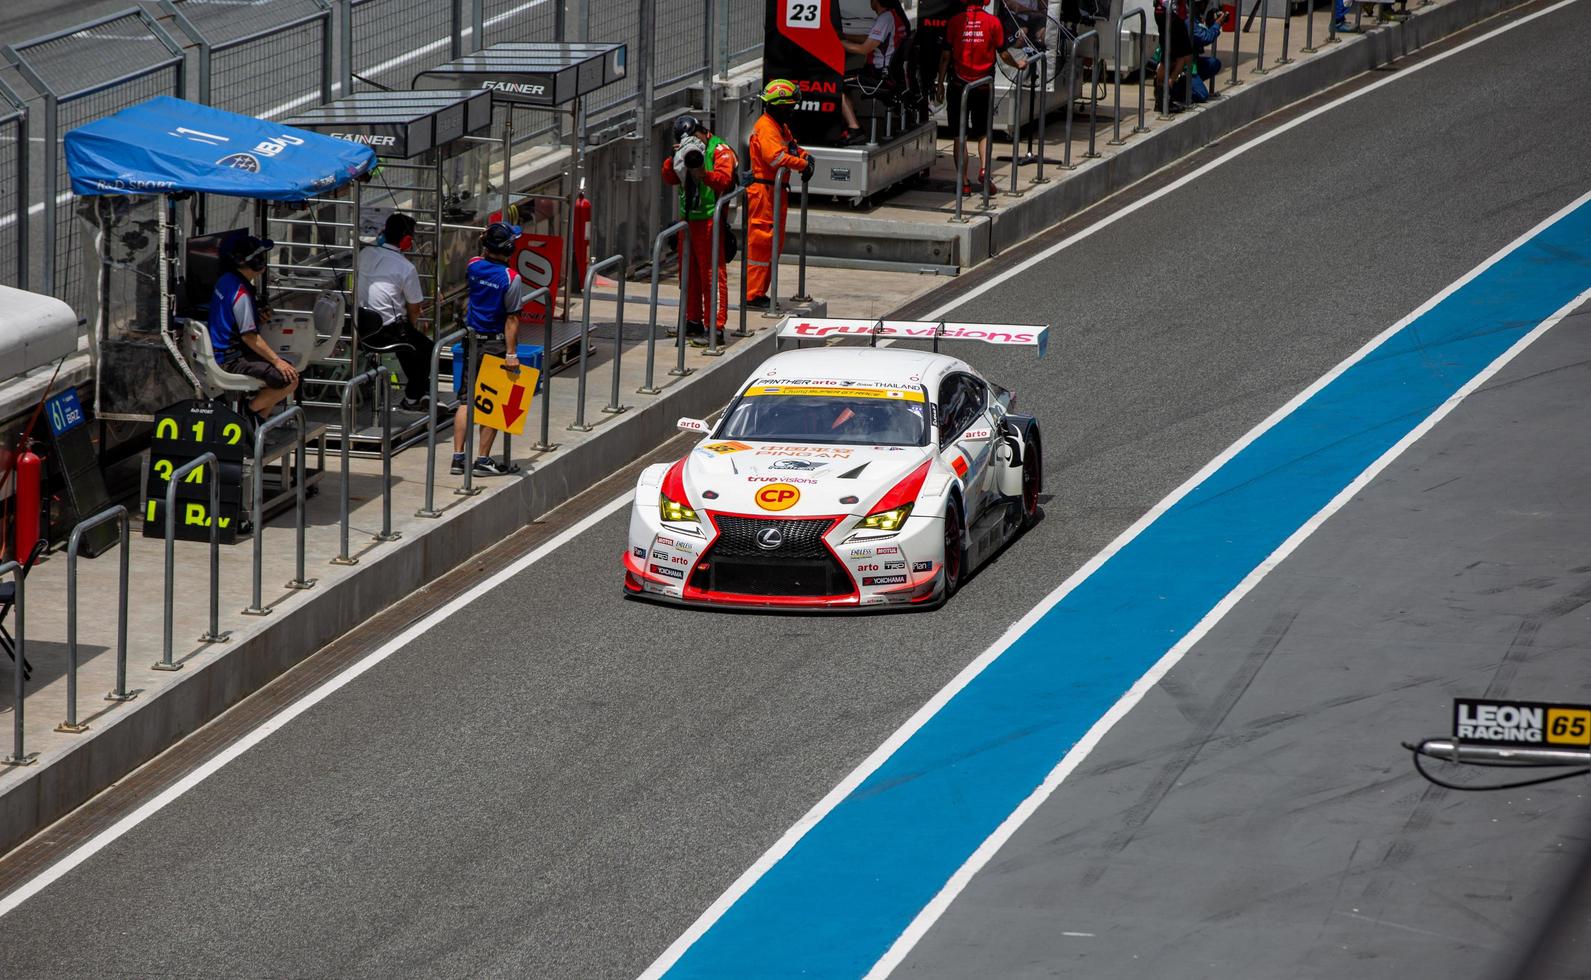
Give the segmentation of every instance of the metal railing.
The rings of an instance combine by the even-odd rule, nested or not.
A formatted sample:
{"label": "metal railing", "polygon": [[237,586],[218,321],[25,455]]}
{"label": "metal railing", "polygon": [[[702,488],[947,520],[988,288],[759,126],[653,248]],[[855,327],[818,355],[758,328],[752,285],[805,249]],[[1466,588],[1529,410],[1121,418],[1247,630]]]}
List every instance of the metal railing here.
{"label": "metal railing", "polygon": [[[749,211],[745,203],[747,187],[743,184],[728,193],[718,197],[714,207],[711,230],[710,268],[712,275],[717,276],[722,254],[722,243],[724,228],[724,213],[731,202],[740,200],[743,214],[743,229],[749,221]],[[709,291],[709,307],[707,313],[706,327],[708,335],[708,347],[705,352],[706,356],[720,356],[722,352],[718,345],[719,331],[717,324],[719,308],[719,293],[715,281],[714,288]],[[746,320],[746,285],[748,264],[749,238],[741,247],[740,304],[741,331],[744,332]]]}
{"label": "metal railing", "polygon": [[[1091,61],[1091,72],[1089,81],[1090,97],[1090,116],[1088,150],[1084,158],[1096,158],[1101,155],[1096,149],[1097,113],[1100,64],[1099,51],[1099,37],[1097,31],[1091,30],[1074,39],[1071,43],[1068,58],[1068,85],[1076,76],[1078,52],[1086,41],[1092,37],[1095,49]],[[1076,100],[1068,90],[1063,157],[1063,168],[1073,169],[1071,144],[1074,112]]]}
{"label": "metal railing", "polygon": [[[441,351],[465,338],[466,328],[460,328],[436,339],[433,344],[430,362],[429,387],[429,416],[427,428],[427,453],[424,506],[416,512],[416,516],[426,518],[438,518],[443,513],[435,508],[434,501],[436,446],[439,423],[439,369]],[[456,398],[462,397],[456,393]]]}
{"label": "metal railing", "polygon": [[[208,632],[199,638],[200,642],[225,642],[230,634],[219,632],[219,588],[220,566],[219,537],[220,485],[219,460],[214,452],[205,452],[174,470],[167,478],[165,502],[163,641],[161,660],[152,665],[154,670],[175,671],[184,666],[173,661],[176,493],[187,474],[210,467],[207,481],[209,506],[205,516],[209,529],[210,570],[209,579],[210,608]],[[258,537],[259,529],[257,524],[254,532]]]}
{"label": "metal railing", "polygon": [[782,259],[785,233],[784,223],[787,211],[788,185],[791,172],[788,168],[779,167],[773,182],[773,214],[772,239],[769,262],[769,315],[777,315],[779,311],[779,268]]}
{"label": "metal railing", "polygon": [[[959,155],[956,161],[955,200],[955,213],[952,222],[963,223],[967,220],[963,214],[963,199],[967,168],[971,150],[967,145],[967,134],[970,110],[970,93],[979,88],[990,88],[992,93],[993,75],[963,85],[959,114],[956,147]],[[984,210],[989,207],[988,181],[983,181],[982,193]]]}
{"label": "metal railing", "polygon": [[[340,400],[340,419],[342,436],[339,440],[340,464],[340,482],[339,505],[340,530],[339,553],[329,561],[335,565],[356,565],[359,559],[350,556],[350,445],[352,441],[353,426],[352,397],[361,386],[382,378],[385,372],[380,368],[371,368],[351,378],[343,388]],[[390,466],[387,442],[384,437],[381,448],[384,465]],[[388,480],[382,494],[390,515],[390,480]]]}
{"label": "metal railing", "polygon": [[[654,240],[651,255],[651,261],[646,369],[644,382],[638,393],[655,395],[662,391],[655,386],[655,353],[657,334],[659,280],[662,261],[662,251],[670,236],[678,234],[681,290],[676,329],[677,367],[669,373],[674,376],[685,376],[688,372],[684,366],[686,338],[686,313],[691,281],[694,271],[691,266],[691,241],[688,221],[680,220],[661,231]],[[710,269],[708,288],[716,293],[718,286],[716,269]]]}
{"label": "metal railing", "polygon": [[810,180],[803,175],[800,208],[800,249],[798,261],[798,279],[797,292],[792,298],[795,302],[809,303],[813,299],[807,292],[808,224],[810,193]]}
{"label": "metal railing", "polygon": [[15,656],[13,690],[14,703],[13,714],[13,752],[3,760],[4,764],[14,766],[26,766],[36,761],[36,755],[30,756],[25,751],[24,719],[25,703],[25,639],[26,635],[25,616],[25,573],[20,563],[14,560],[6,560],[0,567],[0,577],[10,574],[13,580],[15,617],[14,652]]}
{"label": "metal railing", "polygon": [[342,0],[340,40],[344,93],[371,88],[406,89],[414,73],[464,56],[464,0]]}
{"label": "metal railing", "polygon": [[[1016,76],[1011,80],[1010,99],[1011,110],[1008,128],[1011,144],[1010,158],[1011,162],[1010,175],[1010,186],[1007,193],[1011,195],[1018,195],[1022,193],[1018,185],[1021,159],[1020,147],[1021,137],[1021,96],[1025,79],[1031,81],[1037,74],[1035,65],[1031,62],[1017,71]],[[992,178],[993,167],[989,165],[988,169]],[[1042,57],[1034,60],[1042,62]]]}
{"label": "metal railing", "polygon": [[1127,19],[1137,18],[1139,22],[1139,31],[1135,33],[1137,53],[1135,69],[1139,74],[1138,97],[1138,123],[1130,132],[1137,134],[1147,132],[1145,105],[1145,87],[1142,75],[1147,61],[1147,11],[1140,8],[1122,14],[1116,21],[1115,54],[1114,64],[1116,68],[1114,110],[1114,135],[1108,144],[1119,146],[1125,142],[1121,135],[1121,81],[1124,73],[1122,69],[1121,36]]}
{"label": "metal railing", "polygon": [[[1047,103],[1041,109],[1039,99],[1041,91],[1046,101],[1052,82],[1049,73],[1049,58],[1046,52],[1037,59],[1039,69],[1037,88],[1031,88],[1032,96],[1030,103],[1034,108],[1037,116],[1037,143],[1036,152],[1030,152],[1036,166],[1035,176],[1030,180],[1030,184],[1037,185],[1048,183],[1049,179],[1044,176],[1046,157]],[[1067,94],[1071,98],[1071,92],[1069,87]],[[1067,83],[1070,87],[1071,81],[1069,77]]]}
{"label": "metal railing", "polygon": [[[261,425],[256,433],[253,461],[253,499],[251,511],[253,543],[252,602],[243,612],[247,615],[263,616],[273,611],[262,603],[264,514],[264,446],[269,432],[297,419],[294,480],[296,531],[296,577],[285,584],[287,589],[300,590],[312,588],[316,581],[305,577],[305,508],[306,504],[305,461],[307,450],[306,432],[307,420],[301,407],[293,405]],[[284,484],[287,476],[287,463],[284,457],[279,464]]]}
{"label": "metal railing", "polygon": [[584,282],[581,326],[577,388],[577,401],[574,422],[567,427],[570,431],[590,432],[593,427],[585,423],[585,413],[590,345],[591,299],[596,276],[603,271],[617,266],[620,274],[616,277],[618,288],[618,317],[615,327],[615,362],[614,387],[616,396],[618,381],[617,366],[619,350],[622,346],[622,322],[628,262],[624,254],[614,254],[588,267]]}
{"label": "metal railing", "polygon": [[81,540],[84,534],[113,520],[119,523],[119,555],[116,666],[116,687],[105,699],[113,701],[124,701],[133,698],[126,691],[130,533],[127,509],[120,505],[115,505],[79,523],[71,531],[68,542],[66,561],[66,600],[68,665],[66,719],[54,730],[65,733],[82,733],[89,727],[77,722],[77,679],[79,660],[77,633],[77,563]]}

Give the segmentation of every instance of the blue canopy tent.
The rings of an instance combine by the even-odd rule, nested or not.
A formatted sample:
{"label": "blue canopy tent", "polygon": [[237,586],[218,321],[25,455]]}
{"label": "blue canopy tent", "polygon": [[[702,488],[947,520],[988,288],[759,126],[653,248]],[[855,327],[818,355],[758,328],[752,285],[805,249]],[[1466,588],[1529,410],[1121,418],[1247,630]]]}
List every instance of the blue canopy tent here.
{"label": "blue canopy tent", "polygon": [[[95,241],[101,264],[99,280],[96,410],[101,419],[149,420],[160,408],[193,392],[202,396],[228,386],[214,364],[188,350],[183,324],[173,316],[177,248],[172,247],[177,202],[195,193],[256,201],[253,232],[266,237],[267,202],[296,203],[323,197],[352,183],[353,222],[340,227],[358,229],[361,180],[377,167],[377,156],[368,146],[163,95],[75,129],[63,136],[72,191],[85,199],[84,217],[97,226]],[[158,313],[135,302],[132,314],[111,315],[112,277],[128,269],[144,281],[158,280]],[[139,199],[158,195],[158,250],[151,253],[132,213]],[[358,238],[350,231],[348,246],[317,244],[316,249],[346,249],[351,272]],[[348,279],[332,287],[338,293],[357,296],[357,283]],[[301,352],[300,367],[327,353],[319,347]],[[208,289],[190,262],[187,271],[202,293]],[[336,337],[342,337],[341,306],[336,317]],[[278,323],[283,335],[307,336]],[[326,268],[331,280],[341,277],[337,269]],[[291,292],[313,292],[284,285]],[[194,224],[203,225],[202,209]]]}
{"label": "blue canopy tent", "polygon": [[162,95],[66,133],[64,141],[72,191],[82,196],[196,192],[270,201],[302,201],[338,188],[373,169],[377,155],[367,146]]}

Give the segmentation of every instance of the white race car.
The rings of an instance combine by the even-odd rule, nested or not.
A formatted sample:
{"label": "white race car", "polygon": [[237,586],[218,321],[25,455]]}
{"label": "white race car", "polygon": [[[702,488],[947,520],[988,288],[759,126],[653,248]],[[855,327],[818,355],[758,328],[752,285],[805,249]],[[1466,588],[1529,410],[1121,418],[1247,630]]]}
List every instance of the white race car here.
{"label": "white race car", "polygon": [[[1014,397],[953,356],[903,348],[829,346],[785,351],[767,360],[735,396],[716,425],[682,418],[678,426],[706,437],[683,460],[649,467],[639,477],[623,561],[625,590],[632,597],[705,606],[835,609],[942,604],[969,574],[1037,519],[1042,481],[1042,445],[1037,420],[1012,413]],[[788,318],[777,327],[781,339],[859,335],[987,342],[1036,346],[1043,355],[1048,327]]]}

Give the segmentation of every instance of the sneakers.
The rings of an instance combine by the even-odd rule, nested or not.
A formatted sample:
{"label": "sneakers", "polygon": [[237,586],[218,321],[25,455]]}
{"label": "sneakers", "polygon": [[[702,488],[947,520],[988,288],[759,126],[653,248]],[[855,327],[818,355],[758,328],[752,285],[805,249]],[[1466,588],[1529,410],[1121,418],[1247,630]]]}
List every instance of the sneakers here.
{"label": "sneakers", "polygon": [[1357,33],[1356,29],[1352,25],[1345,21],[1339,21],[1331,24],[1330,28],[1332,32],[1339,34],[1348,34]]}
{"label": "sneakers", "polygon": [[450,469],[450,474],[456,476],[462,476],[464,473],[464,453],[453,453]]}
{"label": "sneakers", "polygon": [[417,398],[412,398],[405,397],[398,403],[398,408],[404,411],[425,413],[429,405],[430,400],[428,395],[422,395]]}
{"label": "sneakers", "polygon": [[[692,347],[705,348],[711,344],[706,329],[704,327],[701,335],[690,340]],[[724,331],[721,327],[717,332],[717,342],[720,347],[727,346],[727,340]]]}
{"label": "sneakers", "polygon": [[761,296],[745,300],[745,306],[749,308],[765,310],[770,309],[772,303],[766,294]]}
{"label": "sneakers", "polygon": [[701,321],[687,321],[685,331],[687,338],[700,337],[705,337],[707,333],[706,325]]}
{"label": "sneakers", "polygon": [[519,465],[511,462],[505,467],[500,461],[493,457],[487,456],[477,457],[473,465],[473,474],[480,476],[495,476],[510,475],[519,471]]}
{"label": "sneakers", "polygon": [[839,145],[847,147],[865,144],[867,141],[867,136],[859,130],[852,130],[847,128],[840,131],[838,139]]}

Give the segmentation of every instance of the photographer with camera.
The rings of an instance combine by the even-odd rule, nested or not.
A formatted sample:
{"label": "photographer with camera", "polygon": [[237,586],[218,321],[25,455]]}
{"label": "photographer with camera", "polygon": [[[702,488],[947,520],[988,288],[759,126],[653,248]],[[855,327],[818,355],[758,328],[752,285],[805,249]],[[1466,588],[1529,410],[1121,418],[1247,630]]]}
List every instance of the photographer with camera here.
{"label": "photographer with camera", "polygon": [[706,336],[705,318],[711,289],[717,289],[716,327],[721,333],[727,323],[728,307],[727,263],[733,256],[734,239],[725,223],[725,241],[721,244],[718,266],[712,269],[712,220],[717,200],[736,186],[737,157],[730,146],[711,132],[697,116],[683,115],[675,120],[673,153],[662,165],[662,178],[665,184],[679,187],[679,214],[688,225],[690,240],[690,266],[681,265],[682,300],[686,305],[686,336]]}

